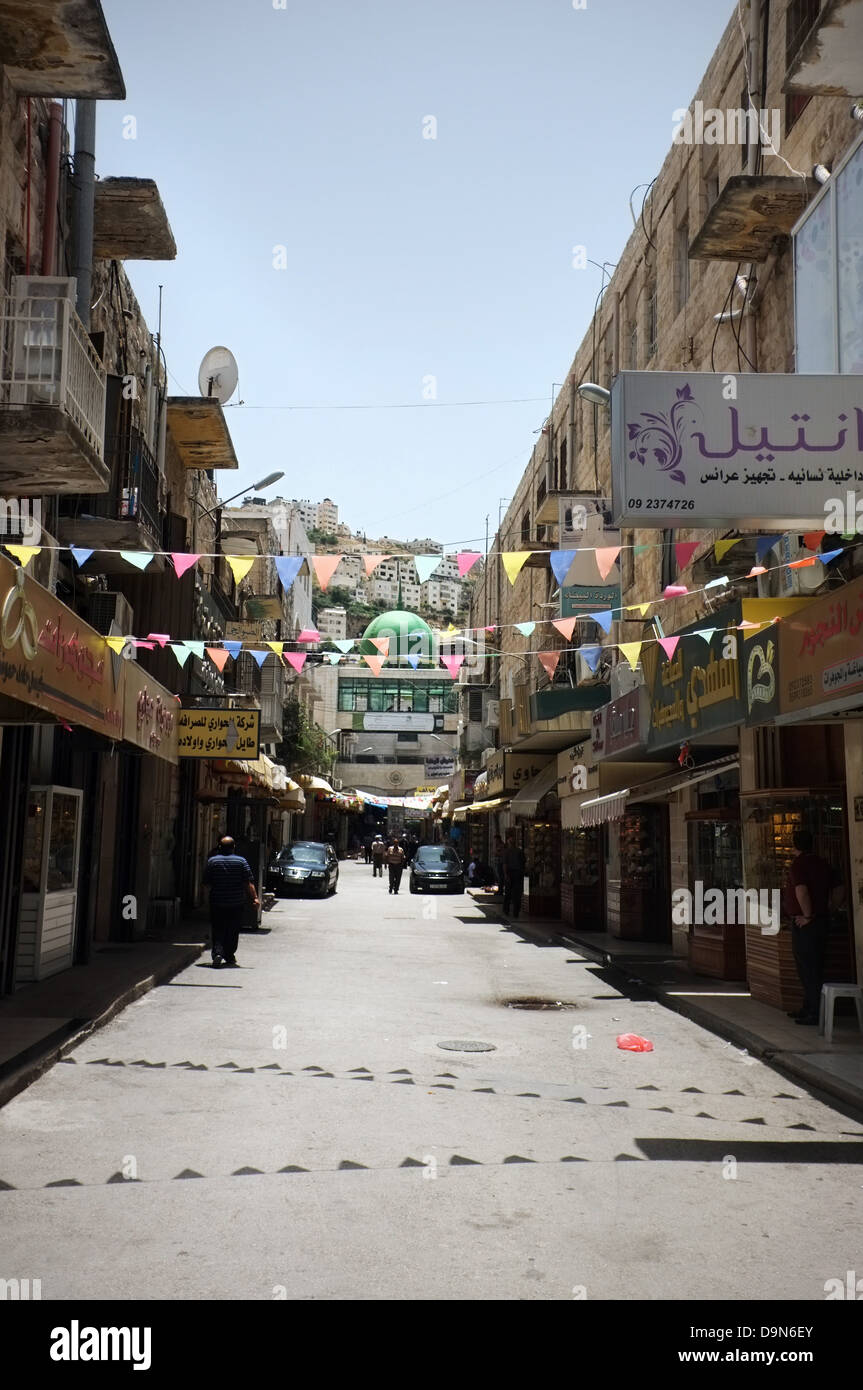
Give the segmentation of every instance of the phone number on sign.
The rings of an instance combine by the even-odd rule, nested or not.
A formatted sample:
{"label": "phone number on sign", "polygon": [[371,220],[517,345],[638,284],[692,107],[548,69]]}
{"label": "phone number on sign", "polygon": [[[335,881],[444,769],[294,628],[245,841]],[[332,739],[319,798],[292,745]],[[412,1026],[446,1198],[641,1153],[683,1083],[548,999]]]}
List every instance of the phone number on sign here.
{"label": "phone number on sign", "polygon": [[638,498],[629,498],[627,504],[628,509],[633,510],[643,509],[648,510],[670,510],[679,511],[694,510],[695,503],[694,499],[687,499],[677,498],[673,499],[651,498],[644,499]]}

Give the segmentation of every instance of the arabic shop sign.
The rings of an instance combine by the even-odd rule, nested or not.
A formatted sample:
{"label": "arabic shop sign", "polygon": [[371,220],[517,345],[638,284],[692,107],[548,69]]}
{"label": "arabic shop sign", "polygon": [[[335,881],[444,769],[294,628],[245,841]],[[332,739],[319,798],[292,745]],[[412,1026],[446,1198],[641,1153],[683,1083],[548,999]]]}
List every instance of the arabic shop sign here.
{"label": "arabic shop sign", "polygon": [[631,752],[644,746],[647,717],[646,688],[640,686],[595,711],[593,716],[591,748],[594,759],[598,761],[626,751]]}
{"label": "arabic shop sign", "polygon": [[560,598],[560,617],[565,618],[593,609],[602,610],[615,609],[619,610],[621,606],[621,585],[583,585],[573,584],[562,588]]}
{"label": "arabic shop sign", "polygon": [[812,375],[621,372],[612,389],[612,470],[615,523],[649,528],[726,526],[731,523],[756,529],[792,529],[800,523],[819,527],[832,507],[848,485],[863,485],[863,408],[859,376],[847,375]]}
{"label": "arabic shop sign", "polygon": [[491,798],[503,794],[517,791],[538,774],[549,761],[549,756],[541,754],[503,752],[498,754],[487,764],[487,797]]}
{"label": "arabic shop sign", "polygon": [[178,712],[178,757],[207,758],[231,758],[241,760],[256,760],[259,755],[259,733],[260,711],[225,708],[213,709],[183,709]]}
{"label": "arabic shop sign", "polygon": [[751,637],[742,643],[742,673],[747,713],[747,725],[761,724],[774,719],[779,712],[780,683],[779,678],[779,657],[780,627],[772,626]]}
{"label": "arabic shop sign", "polygon": [[178,707],[175,696],[153,679],[134,662],[127,662],[126,669],[123,739],[171,763],[176,763],[178,756]]}
{"label": "arabic shop sign", "polygon": [[741,634],[735,630],[740,620],[740,604],[732,604],[712,614],[708,622],[703,619],[679,630],[682,636],[708,626],[717,629],[709,640],[689,637],[679,642],[673,657],[669,660],[658,643],[645,648],[642,657],[650,703],[647,748],[651,751],[679,745],[690,738],[731,727],[744,721],[745,713],[740,676]]}
{"label": "arabic shop sign", "polygon": [[4,697],[39,710],[31,718],[3,709],[0,722],[37,722],[46,713],[72,725],[81,725],[115,740],[123,737],[123,695],[126,661],[119,662],[116,673],[107,658],[112,654],[103,637],[22,570],[0,555],[0,699]]}
{"label": "arabic shop sign", "polygon": [[850,706],[863,704],[863,581],[858,580],[811,603],[803,609],[784,617],[779,627],[780,683],[780,714],[785,715],[840,701]]}

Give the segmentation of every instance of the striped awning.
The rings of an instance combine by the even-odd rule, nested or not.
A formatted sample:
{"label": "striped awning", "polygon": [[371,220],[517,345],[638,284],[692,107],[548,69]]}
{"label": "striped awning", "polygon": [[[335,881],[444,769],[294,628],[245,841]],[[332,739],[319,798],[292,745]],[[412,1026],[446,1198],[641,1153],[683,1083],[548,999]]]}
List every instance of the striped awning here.
{"label": "striped awning", "polygon": [[619,791],[582,802],[580,809],[581,813],[581,824],[587,826],[594,826],[621,819],[626,811],[627,800],[630,795],[630,789],[624,789]]}
{"label": "striped awning", "polygon": [[451,818],[455,821],[464,819],[469,815],[477,815],[486,814],[509,805],[510,797],[497,797],[482,801],[469,803],[463,806],[457,807]]}

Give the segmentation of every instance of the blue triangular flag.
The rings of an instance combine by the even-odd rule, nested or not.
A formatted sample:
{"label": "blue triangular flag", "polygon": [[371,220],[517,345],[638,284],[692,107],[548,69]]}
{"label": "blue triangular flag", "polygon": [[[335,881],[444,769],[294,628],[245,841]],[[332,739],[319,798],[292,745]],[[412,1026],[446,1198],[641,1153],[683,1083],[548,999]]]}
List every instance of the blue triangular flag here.
{"label": "blue triangular flag", "polygon": [[590,645],[588,646],[582,646],[579,650],[590,668],[591,672],[595,672],[602,656],[603,648],[599,645]]}
{"label": "blue triangular flag", "polygon": [[405,658],[415,671],[417,669],[421,658],[419,655],[409,655]]}
{"label": "blue triangular flag", "polygon": [[92,548],[85,548],[70,546],[69,548],[79,568],[90,558],[94,551]]}
{"label": "blue triangular flag", "polygon": [[760,565],[767,554],[773,547],[776,543],[779,537],[775,536],[759,537],[756,542],[756,562]]}
{"label": "blue triangular flag", "polygon": [[346,653],[350,651],[354,645],[356,639],[342,639],[338,640],[334,640],[334,644],[342,653]]}
{"label": "blue triangular flag", "polygon": [[551,551],[549,557],[552,570],[559,586],[563,586],[567,575],[577,554],[575,550]]}
{"label": "blue triangular flag", "polygon": [[599,612],[594,612],[589,615],[591,619],[600,625],[605,633],[609,633],[612,622],[612,610],[604,610]]}
{"label": "blue triangular flag", "polygon": [[191,654],[189,648],[188,643],[172,643],[171,646],[176,659],[182,668]]}
{"label": "blue triangular flag", "polygon": [[443,557],[438,555],[418,555],[414,557],[414,562],[419,580],[421,584],[426,582],[430,576],[439,566],[442,562]]}
{"label": "blue triangular flag", "polygon": [[232,659],[236,660],[242,648],[242,641],[227,640],[222,643],[224,649],[228,651]]}
{"label": "blue triangular flag", "polygon": [[340,653],[336,652],[327,652],[325,654],[326,658],[331,665],[337,664],[341,659]]}
{"label": "blue triangular flag", "polygon": [[249,654],[252,655],[260,668],[270,653],[266,651],[255,650],[251,650]]}
{"label": "blue triangular flag", "polygon": [[823,564],[828,563],[845,553],[843,549],[840,549],[829,551],[819,553],[816,558]]}
{"label": "blue triangular flag", "polygon": [[284,589],[289,589],[293,583],[304,561],[304,556],[274,556],[275,565]]}
{"label": "blue triangular flag", "polygon": [[700,637],[709,643],[718,629],[714,628],[703,629],[697,630],[692,634]]}

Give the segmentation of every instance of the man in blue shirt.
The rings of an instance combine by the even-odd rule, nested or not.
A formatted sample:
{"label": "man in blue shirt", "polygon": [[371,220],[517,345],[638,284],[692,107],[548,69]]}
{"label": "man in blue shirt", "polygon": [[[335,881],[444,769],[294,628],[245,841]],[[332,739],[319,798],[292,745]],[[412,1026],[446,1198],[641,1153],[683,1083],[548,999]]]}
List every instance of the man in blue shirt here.
{"label": "man in blue shirt", "polygon": [[210,912],[212,935],[212,959],[214,968],[220,968],[223,961],[229,965],[236,965],[236,952],[245,903],[249,897],[256,908],[260,906],[250,866],[246,859],[236,854],[234,840],[226,835],[220,841],[220,852],[210,857],[205,867],[203,882],[210,890]]}

